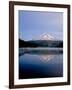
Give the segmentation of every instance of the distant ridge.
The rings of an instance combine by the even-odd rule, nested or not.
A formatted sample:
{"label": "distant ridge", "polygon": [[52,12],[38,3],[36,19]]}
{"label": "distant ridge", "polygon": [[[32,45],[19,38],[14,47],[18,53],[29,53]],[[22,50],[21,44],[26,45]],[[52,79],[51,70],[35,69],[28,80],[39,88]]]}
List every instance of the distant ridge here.
{"label": "distant ridge", "polygon": [[63,41],[62,41],[58,40],[60,41],[50,40],[34,40],[26,41],[19,39],[19,47],[58,47],[63,48]]}
{"label": "distant ridge", "polygon": [[54,37],[47,33],[44,33],[39,36],[35,38],[37,39],[31,39],[33,40],[26,41],[19,39],[19,47],[59,47],[63,48],[63,41],[61,40],[56,40]]}

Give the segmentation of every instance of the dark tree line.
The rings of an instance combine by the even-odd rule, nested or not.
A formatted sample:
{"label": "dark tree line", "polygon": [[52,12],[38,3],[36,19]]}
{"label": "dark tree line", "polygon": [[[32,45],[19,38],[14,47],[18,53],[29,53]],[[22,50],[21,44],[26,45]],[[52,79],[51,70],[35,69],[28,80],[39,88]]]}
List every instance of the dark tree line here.
{"label": "dark tree line", "polygon": [[50,41],[42,40],[44,41],[40,40],[30,41],[26,41],[19,39],[19,47],[63,47],[63,42],[61,41]]}

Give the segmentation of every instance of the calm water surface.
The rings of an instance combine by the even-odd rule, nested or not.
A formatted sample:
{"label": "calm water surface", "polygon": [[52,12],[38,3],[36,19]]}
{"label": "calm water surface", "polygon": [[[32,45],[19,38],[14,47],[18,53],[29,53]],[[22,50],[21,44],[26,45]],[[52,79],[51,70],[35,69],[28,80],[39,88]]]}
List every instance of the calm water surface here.
{"label": "calm water surface", "polygon": [[48,50],[48,52],[46,51],[47,52],[43,51],[45,52],[41,51],[39,54],[39,51],[33,52],[32,54],[32,50],[30,53],[30,51],[28,52],[24,52],[23,53],[24,49],[19,49],[19,50],[21,54],[19,56],[19,79],[35,78],[44,78],[48,77],[46,78],[50,77],[54,78],[52,77],[62,77],[63,75],[63,53],[58,51],[58,53],[54,52],[56,53],[53,52],[52,54],[50,51],[50,54]]}

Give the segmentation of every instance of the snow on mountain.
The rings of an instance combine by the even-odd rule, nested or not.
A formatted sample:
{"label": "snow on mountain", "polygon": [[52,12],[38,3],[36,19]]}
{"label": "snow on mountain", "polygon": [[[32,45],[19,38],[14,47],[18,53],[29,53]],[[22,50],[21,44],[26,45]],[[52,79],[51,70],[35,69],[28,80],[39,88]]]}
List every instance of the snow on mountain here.
{"label": "snow on mountain", "polygon": [[44,34],[40,35],[39,39],[40,37],[40,40],[53,40],[54,38],[54,37],[46,33],[42,33]]}
{"label": "snow on mountain", "polygon": [[54,40],[54,37],[47,33],[44,33],[42,34],[36,38],[35,38],[31,40]]}

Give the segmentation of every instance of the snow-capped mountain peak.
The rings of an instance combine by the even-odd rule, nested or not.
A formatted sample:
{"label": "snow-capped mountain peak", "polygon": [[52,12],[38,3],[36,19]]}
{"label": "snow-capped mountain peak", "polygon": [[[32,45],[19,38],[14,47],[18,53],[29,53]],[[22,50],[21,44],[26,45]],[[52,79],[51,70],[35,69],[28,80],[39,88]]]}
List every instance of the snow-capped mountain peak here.
{"label": "snow-capped mountain peak", "polygon": [[40,38],[38,39],[43,40],[53,40],[55,38],[49,34],[45,33],[44,33],[38,37]]}

